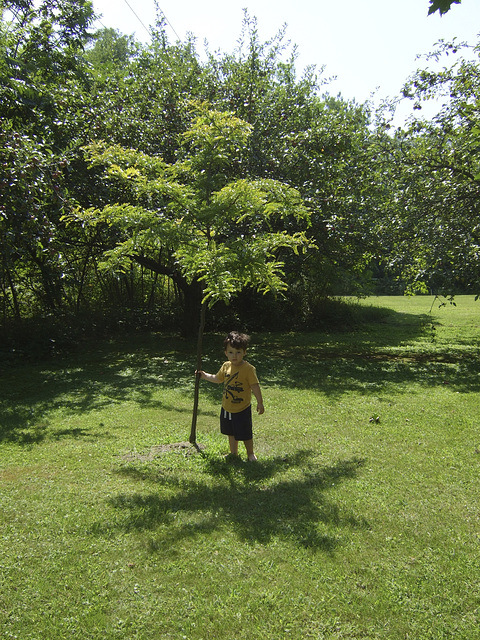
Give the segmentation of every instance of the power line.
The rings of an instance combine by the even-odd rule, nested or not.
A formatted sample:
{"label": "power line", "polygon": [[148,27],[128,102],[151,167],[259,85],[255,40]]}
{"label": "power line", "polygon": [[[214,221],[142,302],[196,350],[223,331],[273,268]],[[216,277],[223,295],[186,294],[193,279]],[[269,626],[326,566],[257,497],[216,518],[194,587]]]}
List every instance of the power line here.
{"label": "power line", "polygon": [[[162,14],[165,19],[166,22],[170,27],[178,40],[180,41],[180,38],[173,26],[167,17],[165,13],[157,3],[157,8]],[[131,6],[127,0],[124,0],[127,5],[145,29],[150,36],[151,36],[151,32],[150,31],[145,25],[137,14]]]}
{"label": "power line", "polygon": [[151,32],[150,31],[145,25],[137,14],[131,6],[127,0],[124,0],[125,2],[132,12],[136,17],[140,23],[144,28],[148,34],[150,36],[151,36]]}
{"label": "power line", "polygon": [[[131,5],[129,4],[128,0],[124,0],[125,3],[135,16],[139,22],[151,38],[151,33],[150,29],[146,27],[146,26],[139,16],[135,11]],[[173,32],[179,42],[181,39],[171,23],[165,13],[157,3],[156,5],[158,10],[160,11],[164,18],[166,22]],[[104,26],[100,19],[97,18],[97,21]]]}
{"label": "power line", "polygon": [[181,39],[168,19],[165,13],[157,3],[157,6],[158,10],[162,13],[164,17],[166,22],[170,27],[178,40],[180,41]]}

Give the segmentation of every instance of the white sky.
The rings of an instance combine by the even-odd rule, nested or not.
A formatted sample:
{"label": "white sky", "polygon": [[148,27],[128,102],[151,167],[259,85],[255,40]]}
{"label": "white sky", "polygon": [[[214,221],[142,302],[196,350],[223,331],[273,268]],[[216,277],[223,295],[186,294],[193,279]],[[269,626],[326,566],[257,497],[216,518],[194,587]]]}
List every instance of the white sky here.
{"label": "white sky", "polygon": [[[259,34],[262,41],[269,39],[286,23],[286,38],[299,49],[298,72],[310,64],[326,68],[322,77],[336,76],[336,80],[325,87],[328,93],[363,102],[375,92],[375,102],[397,95],[408,76],[424,64],[416,55],[429,53],[440,39],[449,40],[455,38],[476,45],[480,31],[480,0],[463,0],[442,17],[437,13],[427,17],[429,0],[191,0],[159,0],[159,6],[173,30],[167,25],[167,33],[171,42],[183,38],[190,32],[197,38],[197,51],[201,54],[204,49],[204,39],[208,41],[210,50],[232,51],[235,47],[241,30],[244,8],[257,19]],[[137,39],[148,42],[148,34],[142,23],[147,27],[155,22],[155,0],[93,0],[94,10],[103,16],[95,27],[112,27],[125,34],[134,34]]]}

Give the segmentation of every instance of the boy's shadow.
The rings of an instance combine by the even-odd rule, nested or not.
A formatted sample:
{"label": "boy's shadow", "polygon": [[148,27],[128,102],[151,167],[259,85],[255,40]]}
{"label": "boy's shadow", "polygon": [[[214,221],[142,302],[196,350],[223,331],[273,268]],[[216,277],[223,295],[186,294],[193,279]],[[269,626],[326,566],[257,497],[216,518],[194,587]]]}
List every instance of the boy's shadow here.
{"label": "boy's shadow", "polygon": [[[226,527],[233,530],[242,542],[266,544],[276,537],[293,540],[304,547],[332,553],[338,542],[335,529],[345,528],[369,528],[365,519],[338,505],[328,496],[342,482],[355,477],[365,461],[356,458],[340,461],[333,465],[320,467],[312,460],[314,452],[300,451],[290,456],[251,463],[229,463],[212,455],[203,453],[204,470],[208,477],[205,482],[185,482],[173,480],[176,490],[172,496],[172,478],[167,479],[168,490],[115,496],[110,502],[116,508],[124,512],[120,526],[126,530],[157,531],[156,537],[151,539],[151,550],[172,550],[182,539],[208,534]],[[145,470],[125,469],[121,472],[145,481]],[[283,479],[275,480],[275,475],[282,473]]]}

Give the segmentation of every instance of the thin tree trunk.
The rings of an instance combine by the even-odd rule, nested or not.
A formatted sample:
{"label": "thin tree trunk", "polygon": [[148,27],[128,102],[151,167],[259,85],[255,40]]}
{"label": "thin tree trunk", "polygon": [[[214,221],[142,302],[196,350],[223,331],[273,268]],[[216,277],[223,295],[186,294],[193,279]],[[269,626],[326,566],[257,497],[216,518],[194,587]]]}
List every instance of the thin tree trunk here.
{"label": "thin tree trunk", "polygon": [[[197,347],[197,362],[196,371],[199,372],[202,368],[202,348],[206,314],[207,304],[204,300],[201,307],[200,318],[200,323],[198,332]],[[194,401],[191,430],[189,439],[189,443],[196,444],[196,425],[197,421],[199,397],[200,375],[198,372],[195,379]]]}
{"label": "thin tree trunk", "polygon": [[17,292],[10,269],[7,266],[6,271],[9,286],[11,291],[13,307],[14,311],[14,316],[18,322],[22,320],[21,316],[20,305],[18,299]]}

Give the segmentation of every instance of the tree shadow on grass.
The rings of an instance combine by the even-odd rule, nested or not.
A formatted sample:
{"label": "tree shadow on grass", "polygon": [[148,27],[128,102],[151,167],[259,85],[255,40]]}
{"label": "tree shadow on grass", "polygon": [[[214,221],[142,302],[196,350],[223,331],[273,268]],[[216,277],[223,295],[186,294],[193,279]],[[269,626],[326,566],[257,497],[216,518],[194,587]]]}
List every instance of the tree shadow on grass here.
{"label": "tree shadow on grass", "polygon": [[[162,398],[161,392],[178,389],[193,402],[194,370],[194,350],[189,342],[172,336],[144,333],[120,340],[92,343],[81,353],[47,363],[14,367],[0,377],[0,441],[32,446],[52,436],[48,413],[59,410],[71,416],[117,406],[125,402],[136,403],[140,409],[155,408],[163,412],[191,412],[189,407],[174,406]],[[430,316],[400,313],[392,311],[382,323],[343,333],[263,334],[257,336],[247,356],[257,368],[262,385],[266,390],[269,385],[281,388],[316,390],[335,399],[346,393],[376,394],[388,388],[400,393],[412,383],[430,388],[448,383],[453,390],[461,392],[480,391],[480,363],[477,355],[440,353],[433,358],[396,356],[387,350],[424,335],[431,320]],[[214,372],[222,360],[222,336],[210,334],[204,340],[204,368]],[[206,383],[201,386],[200,414],[216,417],[217,412],[203,410],[202,401],[220,403],[221,389],[216,385]],[[85,437],[87,433],[76,433],[74,437]]]}
{"label": "tree shadow on grass", "polygon": [[[400,393],[411,384],[429,388],[449,384],[453,390],[463,393],[480,391],[480,366],[479,351],[457,349],[456,351],[449,346],[435,350],[434,337],[434,327],[431,315],[399,312],[390,309],[372,308],[372,322],[344,332],[265,333],[257,336],[248,353],[248,360],[255,365],[263,387],[274,386],[278,388],[316,390],[334,398],[353,392],[364,394],[375,393],[394,388]],[[214,385],[202,385],[202,394],[212,400],[219,397]],[[415,341],[426,338],[426,348],[416,346]]]}
{"label": "tree shadow on grass", "polygon": [[141,407],[157,408],[161,411],[182,411],[181,407],[171,405],[158,398],[158,390],[180,387],[193,394],[194,376],[194,358],[187,342],[165,336],[136,336],[126,344],[119,342],[104,342],[94,348],[93,344],[83,353],[41,364],[33,364],[14,367],[0,378],[2,393],[0,400],[0,442],[13,442],[23,446],[37,444],[49,437],[48,413],[59,409],[65,414],[75,415],[115,406],[128,401],[137,403]]}
{"label": "tree shadow on grass", "polygon": [[399,393],[411,391],[411,384],[429,388],[440,386],[447,384],[455,391],[462,393],[476,392],[480,391],[480,361],[477,355],[470,355],[447,358],[398,357],[386,354],[370,355],[340,354],[336,357],[319,357],[314,360],[299,355],[296,359],[270,359],[265,367],[268,372],[262,377],[263,362],[259,362],[257,369],[264,385],[271,384],[277,387],[316,390],[328,396],[339,397],[347,393],[356,392],[363,394],[376,393],[389,389]]}
{"label": "tree shadow on grass", "polygon": [[[203,454],[204,481],[182,479],[179,475],[159,483],[158,469],[154,471],[157,489],[148,493],[121,494],[108,501],[120,513],[116,526],[125,531],[150,532],[148,547],[153,551],[171,553],[182,540],[229,529],[241,542],[248,544],[268,544],[275,538],[289,539],[306,548],[332,553],[339,542],[338,530],[345,528],[370,528],[365,519],[338,505],[329,495],[341,483],[356,477],[365,461],[356,458],[340,461],[331,466],[319,466],[315,461],[313,452],[301,451],[287,458],[276,458],[256,463],[230,463],[211,455]],[[99,521],[95,532],[106,534],[110,527]],[[136,469],[121,471],[135,480],[140,478]],[[145,483],[145,469],[141,469],[141,479]]]}

